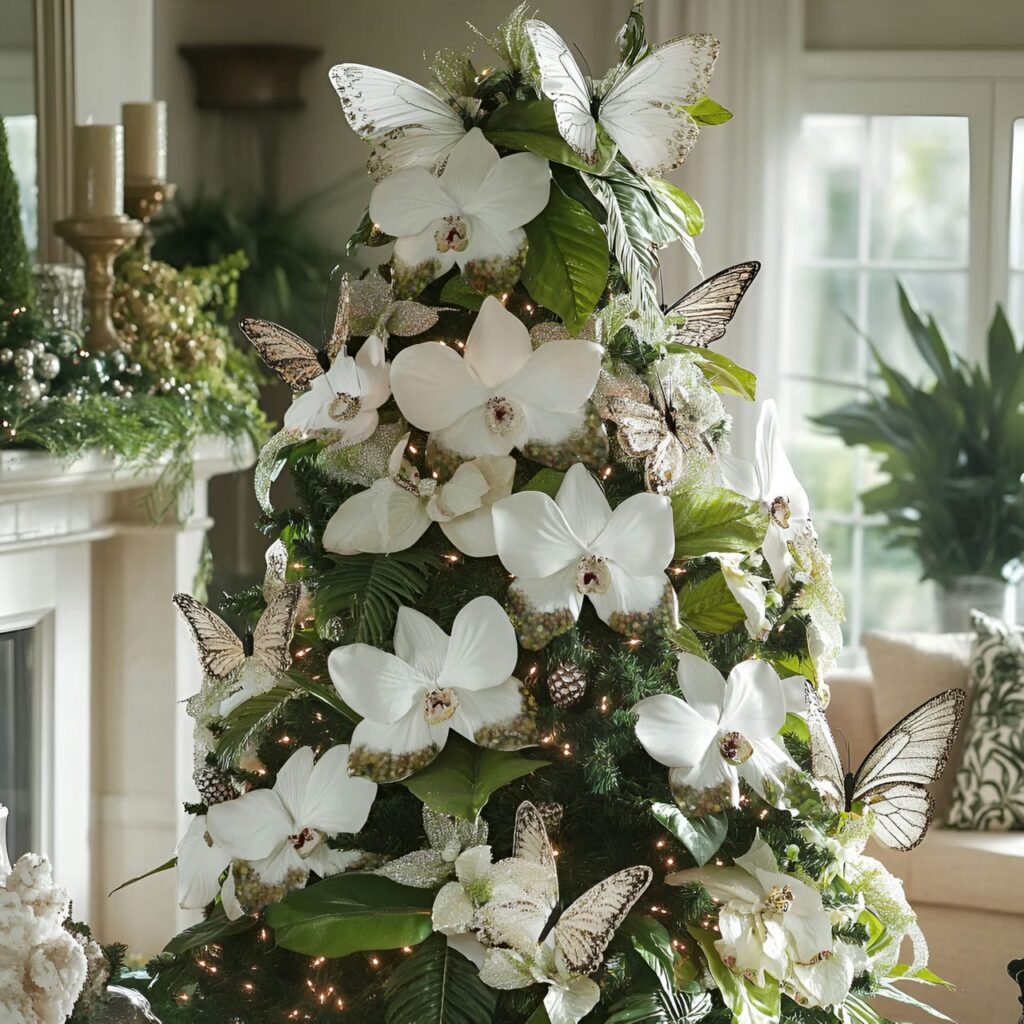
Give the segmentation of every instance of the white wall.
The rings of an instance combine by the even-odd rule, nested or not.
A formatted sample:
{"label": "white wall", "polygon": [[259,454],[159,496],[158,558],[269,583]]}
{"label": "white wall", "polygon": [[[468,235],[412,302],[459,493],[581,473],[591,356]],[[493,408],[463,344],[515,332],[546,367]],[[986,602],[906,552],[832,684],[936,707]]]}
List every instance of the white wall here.
{"label": "white wall", "polygon": [[74,0],[74,32],[76,123],[84,123],[90,119],[97,124],[121,123],[121,103],[151,100],[153,95],[154,26],[153,15],[153,0]]}

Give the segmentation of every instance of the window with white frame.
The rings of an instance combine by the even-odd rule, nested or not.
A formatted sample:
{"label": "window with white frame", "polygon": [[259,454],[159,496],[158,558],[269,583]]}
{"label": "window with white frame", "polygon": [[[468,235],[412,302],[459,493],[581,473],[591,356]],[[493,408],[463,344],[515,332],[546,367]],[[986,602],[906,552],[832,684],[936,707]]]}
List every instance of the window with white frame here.
{"label": "window with white frame", "polygon": [[1024,66],[1017,54],[808,54],[803,114],[787,215],[788,288],[784,360],[787,447],[810,496],[816,523],[847,601],[846,641],[854,655],[864,630],[928,630],[936,626],[934,594],[919,583],[919,567],[910,551],[888,548],[879,522],[863,514],[857,495],[880,480],[876,460],[867,451],[850,449],[813,425],[812,418],[863,394],[877,383],[868,341],[911,379],[924,380],[927,372],[909,341],[898,307],[896,281],[902,282],[921,309],[937,317],[952,348],[966,357],[981,357],[987,325],[998,302],[1005,306],[1018,333],[1024,332]]}

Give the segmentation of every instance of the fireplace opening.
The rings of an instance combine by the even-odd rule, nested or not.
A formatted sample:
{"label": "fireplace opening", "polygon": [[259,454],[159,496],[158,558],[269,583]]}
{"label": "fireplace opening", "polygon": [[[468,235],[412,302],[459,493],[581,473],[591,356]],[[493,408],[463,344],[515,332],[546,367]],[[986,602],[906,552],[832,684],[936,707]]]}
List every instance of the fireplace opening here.
{"label": "fireplace opening", "polygon": [[0,633],[0,802],[10,809],[7,831],[8,849],[13,860],[32,849],[37,827],[37,786],[35,746],[35,708],[38,674],[35,629],[27,628]]}

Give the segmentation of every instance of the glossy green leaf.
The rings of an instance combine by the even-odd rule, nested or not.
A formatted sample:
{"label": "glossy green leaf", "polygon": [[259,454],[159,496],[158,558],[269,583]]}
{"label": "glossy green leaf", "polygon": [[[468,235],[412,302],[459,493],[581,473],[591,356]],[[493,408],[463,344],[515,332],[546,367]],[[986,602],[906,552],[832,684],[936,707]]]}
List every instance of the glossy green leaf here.
{"label": "glossy green leaf", "polygon": [[675,804],[653,803],[652,812],[656,820],[685,845],[699,865],[703,866],[717,853],[725,839],[728,831],[728,820],[726,814],[710,815],[700,818],[687,818]]}
{"label": "glossy green leaf", "polygon": [[717,635],[728,631],[744,620],[744,612],[729,590],[721,572],[717,572],[702,580],[684,585],[678,593],[680,620],[692,630]]}
{"label": "glossy green leaf", "polygon": [[450,948],[445,936],[435,935],[400,962],[387,982],[384,992],[385,1024],[476,1024],[492,1020],[496,1006],[496,992],[481,982],[477,968],[461,954]]}
{"label": "glossy green leaf", "polygon": [[550,1024],[550,1020],[546,1008],[542,1002],[528,1019],[527,1024]]}
{"label": "glossy green leaf", "polygon": [[721,553],[733,552],[746,554],[758,548],[764,539],[768,523],[758,504],[726,488],[698,488],[683,485],[671,495],[676,541],[675,558],[680,559],[700,557],[712,552]]}
{"label": "glossy green leaf", "polygon": [[385,877],[359,872],[352,872],[333,876],[307,888],[290,893],[284,900],[268,908],[266,918],[280,947],[309,956],[340,957],[362,951],[388,949],[417,945],[431,935],[434,892],[401,885]]}
{"label": "glossy green leaf", "polygon": [[474,745],[453,733],[449,737],[445,748],[432,763],[406,780],[403,784],[424,803],[436,811],[470,821],[475,820],[493,793],[510,782],[547,766],[548,762],[534,759],[515,752],[492,750]]}
{"label": "glossy green leaf", "polygon": [[605,172],[614,159],[617,148],[601,129],[598,133],[597,159],[593,165],[589,164],[573,151],[559,134],[552,101],[544,99],[534,100],[518,100],[497,107],[483,127],[484,136],[494,145],[513,150],[533,152],[551,161],[599,175]]}
{"label": "glossy green leaf", "polygon": [[568,197],[553,183],[545,210],[525,227],[529,245],[521,280],[534,300],[560,317],[572,334],[577,333],[602,296],[608,280],[609,256],[607,239],[600,225],[583,205]]}
{"label": "glossy green leaf", "polygon": [[667,637],[673,647],[683,652],[708,660],[708,655],[699,638],[687,624],[682,623]]}
{"label": "glossy green leaf", "polygon": [[709,97],[705,96],[699,99],[696,103],[685,108],[687,112],[699,124],[709,126],[720,125],[731,119],[733,115],[730,111]]}
{"label": "glossy green leaf", "polygon": [[[717,392],[734,395],[753,402],[756,398],[757,381],[756,374],[740,366],[726,356],[712,349],[698,349],[697,362],[704,376]],[[679,346],[683,349],[695,350],[689,346]]]}
{"label": "glossy green leaf", "polygon": [[705,992],[689,993],[668,993],[664,991],[633,992],[614,1004],[610,1009],[605,1024],[699,1024],[706,1019],[713,1009],[711,995]]}
{"label": "glossy green leaf", "polygon": [[252,928],[256,923],[253,917],[244,917],[236,921],[229,921],[222,905],[218,904],[207,918],[178,934],[164,947],[164,952],[176,956],[194,949],[220,941],[226,937],[242,933]]}
{"label": "glossy green leaf", "polygon": [[461,274],[456,274],[446,281],[441,290],[440,297],[442,303],[458,306],[475,311],[480,309],[485,295],[473,288],[469,284]]}
{"label": "glossy green leaf", "polygon": [[652,180],[650,184],[660,209],[679,226],[682,232],[692,237],[702,232],[705,225],[704,213],[699,203],[690,195],[670,182],[663,180]]}
{"label": "glossy green leaf", "polygon": [[177,858],[173,857],[159,866],[154,868],[119,885],[108,894],[108,898],[118,892],[140,881],[171,869],[175,868],[177,864]]}
{"label": "glossy green leaf", "polygon": [[676,952],[671,943],[671,937],[665,927],[659,922],[648,916],[630,915],[619,929],[619,934],[628,940],[639,955],[651,969],[664,991],[671,992],[675,989],[674,975]]}
{"label": "glossy green leaf", "polygon": [[554,499],[565,477],[565,472],[548,468],[544,468],[537,472],[522,489],[526,491],[539,491],[548,495]]}

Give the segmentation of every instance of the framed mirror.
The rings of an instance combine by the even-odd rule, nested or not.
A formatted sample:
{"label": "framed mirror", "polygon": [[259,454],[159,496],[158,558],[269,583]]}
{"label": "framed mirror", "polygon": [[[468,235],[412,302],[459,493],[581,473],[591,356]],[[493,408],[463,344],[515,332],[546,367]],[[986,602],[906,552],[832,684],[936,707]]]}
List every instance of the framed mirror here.
{"label": "framed mirror", "polygon": [[68,213],[70,202],[72,124],[74,120],[72,21],[72,0],[0,0],[0,24],[4,27],[0,42],[0,113],[8,133],[11,158],[19,188],[23,225],[32,260],[45,263],[67,259],[67,251],[51,230],[52,222]]}

